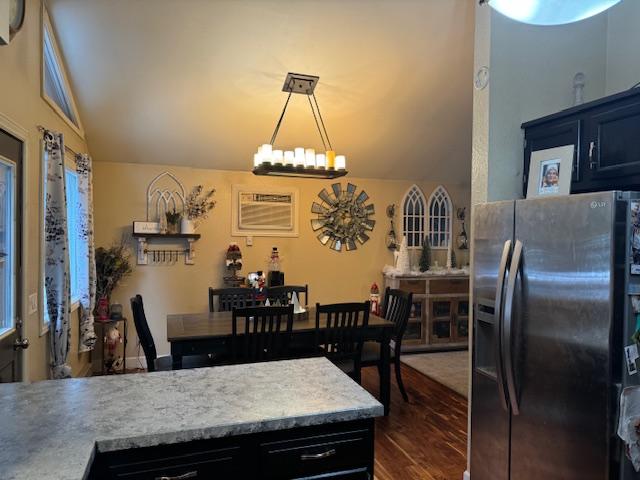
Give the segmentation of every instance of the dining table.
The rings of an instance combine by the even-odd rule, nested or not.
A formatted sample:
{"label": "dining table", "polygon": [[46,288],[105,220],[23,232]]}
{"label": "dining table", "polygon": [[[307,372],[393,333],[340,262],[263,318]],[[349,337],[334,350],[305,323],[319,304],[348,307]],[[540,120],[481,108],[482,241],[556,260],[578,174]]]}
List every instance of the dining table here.
{"label": "dining table", "polygon": [[[232,334],[232,312],[228,311],[216,312],[167,314],[167,339],[171,347],[172,369],[182,369],[182,356],[229,352]],[[384,407],[384,414],[388,415],[390,408],[390,342],[395,324],[377,315],[370,313],[367,325],[362,327],[361,332],[363,341],[374,341],[380,344],[381,367],[379,369],[379,398]],[[307,307],[304,312],[294,313],[292,328],[292,342],[305,345],[313,346],[316,336],[316,320],[315,307]],[[324,328],[321,322],[320,329]]]}

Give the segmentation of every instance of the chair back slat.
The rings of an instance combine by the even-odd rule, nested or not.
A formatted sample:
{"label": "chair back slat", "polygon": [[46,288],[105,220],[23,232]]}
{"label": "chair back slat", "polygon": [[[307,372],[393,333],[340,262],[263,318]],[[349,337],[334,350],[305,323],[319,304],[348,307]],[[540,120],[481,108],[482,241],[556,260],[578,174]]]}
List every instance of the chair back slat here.
{"label": "chair back slat", "polygon": [[[300,304],[304,306],[308,305],[308,285],[301,286],[291,285],[280,286],[268,287],[266,290],[266,296],[272,306],[277,304],[285,306],[289,304],[293,293],[297,293]],[[304,295],[304,304],[301,296],[302,292]]]}
{"label": "chair back slat", "polygon": [[241,308],[252,307],[256,305],[256,302],[254,290],[250,288],[237,287],[216,289],[209,287],[209,311],[212,312],[216,311],[215,302],[215,298],[218,297],[218,311],[231,311],[235,308]]}
{"label": "chair back slat", "polygon": [[[259,307],[237,308],[233,309],[232,320],[231,354],[234,362],[253,362],[268,361],[286,358],[293,325],[293,305],[281,307]],[[242,333],[237,329],[240,322],[244,327]]]}
{"label": "chair back slat", "polygon": [[147,366],[147,370],[151,372],[155,371],[155,361],[157,357],[157,353],[154,341],[145,314],[142,296],[138,294],[130,299],[131,307],[136,331],[146,359]]}
{"label": "chair back slat", "polygon": [[387,287],[385,291],[384,318],[389,321],[394,323],[394,328],[392,337],[397,344],[401,342],[407,327],[408,322],[413,301],[413,294],[409,292],[404,291]]}
{"label": "chair back slat", "polygon": [[370,302],[362,303],[349,303],[322,305],[316,303],[316,345],[324,349],[325,354],[330,360],[352,359],[358,363],[362,348],[363,338],[360,331],[368,325]]}

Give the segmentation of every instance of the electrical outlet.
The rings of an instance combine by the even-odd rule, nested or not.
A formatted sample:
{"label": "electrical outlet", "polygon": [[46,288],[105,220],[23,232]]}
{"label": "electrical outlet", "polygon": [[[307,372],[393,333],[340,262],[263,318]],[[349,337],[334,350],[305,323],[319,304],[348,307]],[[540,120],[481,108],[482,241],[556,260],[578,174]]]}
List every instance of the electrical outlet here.
{"label": "electrical outlet", "polygon": [[247,236],[246,239],[246,245],[249,246],[253,246],[253,236]]}
{"label": "electrical outlet", "polygon": [[38,310],[38,297],[37,293],[33,293],[29,295],[28,300],[28,312],[29,314],[33,314],[37,312]]}

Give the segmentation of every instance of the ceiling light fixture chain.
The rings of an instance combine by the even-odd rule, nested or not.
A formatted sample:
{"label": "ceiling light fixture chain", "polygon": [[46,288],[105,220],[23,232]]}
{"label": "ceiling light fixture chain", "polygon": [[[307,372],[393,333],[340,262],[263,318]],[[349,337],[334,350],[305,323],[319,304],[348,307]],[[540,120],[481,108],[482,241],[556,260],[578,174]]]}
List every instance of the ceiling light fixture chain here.
{"label": "ceiling light fixture chain", "polygon": [[320,120],[330,150],[333,150],[333,148],[329,138],[327,130],[320,111],[319,105],[316,98],[315,93],[312,93],[311,96],[313,97]]}
{"label": "ceiling light fixture chain", "polygon": [[[313,105],[311,101],[311,97],[307,96],[312,113],[322,142],[325,151],[326,149],[327,151],[325,140],[322,133],[319,122],[318,123],[318,118],[314,109]],[[327,140],[328,142],[328,137]]]}
{"label": "ceiling light fixture chain", "polygon": [[283,120],[286,110],[292,94],[294,92],[290,91],[286,101],[283,108],[282,112],[277,123],[274,131],[271,138],[270,143],[272,146],[274,143],[276,138]]}

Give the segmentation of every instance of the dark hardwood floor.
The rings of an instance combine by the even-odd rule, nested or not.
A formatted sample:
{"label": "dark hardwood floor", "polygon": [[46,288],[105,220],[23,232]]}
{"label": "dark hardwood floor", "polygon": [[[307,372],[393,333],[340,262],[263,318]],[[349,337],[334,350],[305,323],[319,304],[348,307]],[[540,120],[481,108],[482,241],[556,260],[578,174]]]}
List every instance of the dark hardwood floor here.
{"label": "dark hardwood floor", "polygon": [[[409,397],[409,403],[405,403],[393,379],[391,391],[391,415],[376,420],[375,461],[375,476],[377,480],[461,480],[466,467],[467,431],[467,400],[462,396],[403,364],[402,369],[403,380]],[[362,384],[369,392],[378,392],[378,373],[376,367],[363,369]]]}

